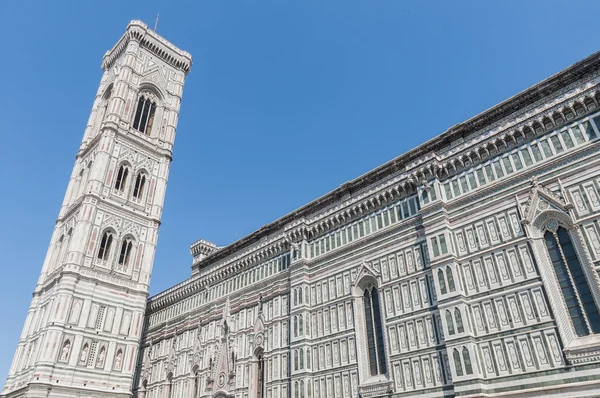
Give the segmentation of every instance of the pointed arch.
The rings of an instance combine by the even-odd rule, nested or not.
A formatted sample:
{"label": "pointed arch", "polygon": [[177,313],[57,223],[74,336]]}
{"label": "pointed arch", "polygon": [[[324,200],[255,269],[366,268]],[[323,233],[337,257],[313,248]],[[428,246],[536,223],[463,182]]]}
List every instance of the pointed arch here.
{"label": "pointed arch", "polygon": [[460,355],[457,349],[455,348],[453,351],[453,357],[456,373],[457,376],[463,376],[463,369],[462,367]]}
{"label": "pointed arch", "polygon": [[456,290],[454,276],[453,277],[453,272],[451,267],[447,267],[446,269],[446,273],[448,284],[448,289],[450,292],[454,292]]}
{"label": "pointed arch", "polygon": [[455,313],[455,317],[456,327],[458,333],[462,333],[464,332],[464,328],[463,323],[462,316],[460,311],[459,308],[455,308],[454,313]]}
{"label": "pointed arch", "polygon": [[445,314],[448,331],[448,334],[451,335],[455,334],[454,324],[452,315],[450,311],[451,310],[446,309]]}
{"label": "pointed arch", "polygon": [[442,270],[440,269],[438,269],[437,274],[440,291],[441,294],[446,294],[447,292],[444,274]]}
{"label": "pointed arch", "polygon": [[99,243],[97,254],[97,259],[101,261],[108,261],[112,247],[115,234],[112,229],[106,229],[103,233]]}
{"label": "pointed arch", "polygon": [[466,347],[463,347],[462,351],[463,359],[465,367],[465,372],[468,376],[469,375],[473,374],[473,370],[471,361],[469,351]]}

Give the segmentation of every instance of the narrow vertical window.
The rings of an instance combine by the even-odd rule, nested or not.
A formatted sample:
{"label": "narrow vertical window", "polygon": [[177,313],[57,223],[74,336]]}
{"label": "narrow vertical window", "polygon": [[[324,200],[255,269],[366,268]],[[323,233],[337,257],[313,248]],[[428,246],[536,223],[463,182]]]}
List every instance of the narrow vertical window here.
{"label": "narrow vertical window", "polygon": [[463,371],[461,361],[459,352],[455,349],[453,351],[453,358],[455,366],[457,376],[461,376],[463,375]]}
{"label": "narrow vertical window", "polygon": [[451,335],[455,334],[454,324],[451,312],[448,310],[446,310],[445,314],[447,325],[449,335]]}
{"label": "narrow vertical window", "polygon": [[299,357],[298,350],[295,350],[294,353],[294,370],[299,370]]}
{"label": "narrow vertical window", "polygon": [[115,183],[115,189],[118,191],[123,192],[124,190],[129,171],[127,167],[125,165],[121,165],[118,171],[117,176]]}
{"label": "narrow vertical window", "polygon": [[123,240],[121,247],[118,262],[119,266],[120,265],[128,266],[129,264],[130,255],[132,248],[133,245],[131,240]]}
{"label": "narrow vertical window", "polygon": [[460,311],[457,307],[454,312],[455,314],[455,318],[457,331],[458,333],[462,333],[464,332],[464,328],[461,313]]}
{"label": "narrow vertical window", "polygon": [[139,200],[140,200],[143,194],[144,184],[145,186],[146,179],[145,175],[143,173],[139,173],[136,178],[135,184],[133,192],[133,198]]}
{"label": "narrow vertical window", "polygon": [[305,350],[301,349],[299,351],[299,369],[303,369],[304,367],[304,351]]}
{"label": "narrow vertical window", "polygon": [[262,355],[259,355],[258,358],[257,380],[257,398],[263,398],[264,396],[264,359]]}
{"label": "narrow vertical window", "polygon": [[365,289],[363,299],[364,299],[366,328],[366,333],[368,348],[370,374],[373,376],[379,374],[385,374],[387,370],[385,351],[385,347],[383,339],[383,330],[381,320],[381,312],[377,288],[372,287]]}
{"label": "narrow vertical window", "polygon": [[586,277],[574,248],[570,235],[564,228],[559,227],[556,232],[547,231],[544,236],[547,248],[556,274],[559,282],[560,288],[577,335],[582,336],[600,332],[600,316]]}
{"label": "narrow vertical window", "polygon": [[456,290],[455,285],[452,268],[448,267],[446,270],[447,279],[448,283],[448,288],[450,292],[454,292]]}
{"label": "narrow vertical window", "polygon": [[465,347],[464,346],[462,351],[465,368],[465,373],[468,375],[473,374],[473,371],[469,352],[467,348]]}
{"label": "narrow vertical window", "polygon": [[445,280],[443,272],[440,268],[437,273],[438,277],[438,280],[440,288],[440,293],[442,294],[446,294],[447,292]]}
{"label": "narrow vertical window", "polygon": [[100,244],[99,250],[97,255],[98,259],[106,261],[108,258],[113,238],[113,234],[107,231],[103,235]]}

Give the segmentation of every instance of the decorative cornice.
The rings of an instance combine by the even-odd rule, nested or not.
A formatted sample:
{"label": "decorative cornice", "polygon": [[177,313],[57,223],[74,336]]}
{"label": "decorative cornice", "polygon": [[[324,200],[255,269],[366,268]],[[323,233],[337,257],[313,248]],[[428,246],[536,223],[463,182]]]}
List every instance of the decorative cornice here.
{"label": "decorative cornice", "polygon": [[[371,171],[347,183],[311,202],[212,254],[198,263],[200,267],[208,266],[258,242],[262,239],[286,229],[288,225],[302,219],[309,220],[291,236],[296,240],[306,234],[313,236],[328,229],[356,213],[361,213],[372,208],[377,201],[386,201],[397,197],[401,191],[414,186],[426,175],[440,172],[442,158],[436,152],[444,153],[453,148],[457,149],[457,141],[463,143],[474,134],[481,134],[483,130],[505,123],[504,119],[518,112],[522,113],[564,90],[568,86],[580,83],[581,80],[594,74],[600,66],[600,51],[468,120],[452,127],[438,136]],[[368,196],[361,204],[356,203]],[[469,164],[466,158],[462,164]],[[532,115],[526,115],[528,119],[532,119]],[[594,97],[594,106],[598,102]],[[322,220],[313,225],[318,219]],[[513,135],[511,139],[518,139]],[[340,213],[333,215],[336,211]]]}
{"label": "decorative cornice", "polygon": [[102,65],[103,70],[108,70],[125,51],[130,41],[136,41],[143,47],[157,56],[163,61],[187,74],[190,70],[192,65],[192,58],[189,53],[178,48],[160,36],[141,21],[137,20],[133,20],[128,25],[125,33],[119,40],[111,50],[107,51],[103,58]]}

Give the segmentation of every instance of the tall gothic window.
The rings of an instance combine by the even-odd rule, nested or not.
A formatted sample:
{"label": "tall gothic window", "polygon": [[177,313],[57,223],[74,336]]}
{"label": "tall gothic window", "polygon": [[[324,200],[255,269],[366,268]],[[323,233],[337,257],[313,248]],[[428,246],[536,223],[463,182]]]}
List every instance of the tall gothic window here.
{"label": "tall gothic window", "polygon": [[118,171],[117,176],[115,183],[115,188],[116,190],[121,192],[121,194],[124,190],[128,175],[129,171],[129,168],[125,165],[121,165]]}
{"label": "tall gothic window", "polygon": [[130,256],[133,244],[131,240],[129,239],[124,239],[122,242],[118,260],[118,264],[124,266],[128,266],[129,264]]}
{"label": "tall gothic window", "polygon": [[98,252],[98,256],[97,254],[98,259],[106,261],[107,259],[108,261],[109,254],[113,239],[113,235],[110,231],[105,231],[101,239],[100,246]]}
{"label": "tall gothic window", "polygon": [[450,292],[454,292],[456,288],[455,289],[455,284],[452,270],[449,266],[446,270],[448,283],[448,288]]}
{"label": "tall gothic window", "polygon": [[378,292],[375,287],[371,286],[364,289],[364,301],[365,311],[366,329],[368,348],[370,372],[372,376],[387,373],[385,350],[383,338],[383,329],[381,319],[381,313]]}
{"label": "tall gothic window", "polygon": [[139,200],[141,200],[143,193],[144,185],[145,187],[146,178],[144,174],[140,172],[137,176],[136,179],[133,192],[133,198]]}
{"label": "tall gothic window", "polygon": [[263,398],[264,396],[264,359],[262,355],[262,354],[258,356],[257,377],[257,398]]}
{"label": "tall gothic window", "polygon": [[156,109],[156,104],[154,100],[149,97],[145,96],[141,96],[138,101],[138,105],[136,111],[133,125],[134,129],[146,134],[146,135],[150,135],[152,127]]}
{"label": "tall gothic window", "polygon": [[561,291],[567,306],[568,311],[577,335],[582,336],[600,332],[600,315],[592,294],[589,284],[582,268],[580,261],[576,253],[570,236],[566,229],[560,227],[555,231],[547,231],[544,236],[546,245],[560,286]]}
{"label": "tall gothic window", "polygon": [[440,293],[442,294],[446,294],[447,292],[445,280],[443,272],[440,268],[437,273],[438,277],[438,280],[440,288]]}
{"label": "tall gothic window", "polygon": [[457,330],[458,333],[462,333],[464,332],[464,328],[461,313],[460,311],[457,307],[454,312],[455,312],[455,318]]}
{"label": "tall gothic window", "polygon": [[455,366],[457,376],[462,376],[463,374],[463,370],[460,355],[457,349],[454,349],[453,352],[453,358]]}
{"label": "tall gothic window", "polygon": [[448,310],[447,309],[445,313],[447,325],[449,335],[451,335],[455,334],[454,324],[451,312]]}
{"label": "tall gothic window", "polygon": [[469,375],[469,374],[473,374],[473,371],[470,356],[468,349],[465,347],[463,347],[462,353],[465,366],[465,373]]}

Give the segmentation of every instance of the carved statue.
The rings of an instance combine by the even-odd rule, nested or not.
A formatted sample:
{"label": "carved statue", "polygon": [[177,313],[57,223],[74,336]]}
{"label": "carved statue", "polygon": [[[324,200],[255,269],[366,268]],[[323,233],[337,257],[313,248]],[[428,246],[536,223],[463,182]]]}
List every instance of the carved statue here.
{"label": "carved statue", "polygon": [[89,347],[87,343],[85,343],[80,355],[80,360],[81,362],[85,362],[87,360],[88,352]]}
{"label": "carved statue", "polygon": [[121,350],[119,350],[115,359],[115,361],[114,368],[119,370],[120,369],[122,364],[123,354]]}
{"label": "carved statue", "polygon": [[69,339],[64,344],[62,350],[60,359],[62,360],[60,361],[67,361],[69,356],[71,344]]}
{"label": "carved statue", "polygon": [[106,348],[104,347],[102,347],[99,353],[97,361],[97,365],[98,367],[102,367],[104,364],[104,362],[106,354]]}

